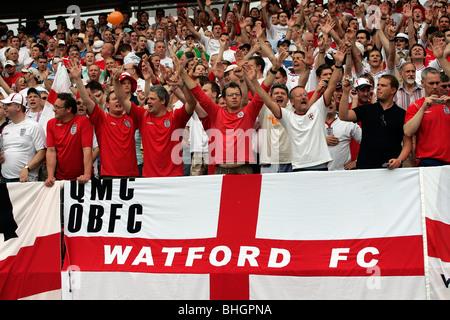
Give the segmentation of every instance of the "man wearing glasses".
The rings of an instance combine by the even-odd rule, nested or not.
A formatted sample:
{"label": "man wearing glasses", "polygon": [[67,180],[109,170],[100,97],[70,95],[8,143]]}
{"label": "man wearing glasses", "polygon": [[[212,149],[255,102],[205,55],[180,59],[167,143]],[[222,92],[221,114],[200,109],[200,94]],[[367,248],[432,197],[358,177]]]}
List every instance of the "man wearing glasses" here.
{"label": "man wearing glasses", "polygon": [[[255,121],[264,103],[257,93],[253,96],[253,100],[245,106],[242,106],[242,94],[240,86],[236,83],[232,82],[225,86],[222,91],[222,95],[226,101],[226,109],[215,103],[204,93],[202,89],[187,73],[185,69],[181,67],[179,60],[175,56],[174,61],[176,67],[180,72],[184,82],[199,104],[206,112],[211,123],[212,130],[209,130],[210,140],[214,137],[214,146],[215,156],[210,158],[210,163],[217,165],[216,174],[253,174],[253,169],[251,164],[255,162],[252,147],[252,136],[254,132]],[[289,53],[283,51],[278,58],[274,61],[267,78],[263,82],[264,90],[268,91],[282,63]],[[247,81],[257,82],[255,68],[246,62],[244,71],[249,71],[245,75]],[[255,79],[249,77],[250,72]],[[212,150],[210,146],[210,155]]]}
{"label": "man wearing glasses", "polygon": [[383,168],[394,169],[402,166],[412,150],[412,142],[411,137],[406,136],[403,131],[403,125],[406,111],[395,104],[394,97],[398,89],[399,85],[398,81],[395,76],[389,75],[382,75],[378,81],[378,85],[376,90],[377,102],[373,104],[366,104],[349,110],[348,105],[348,98],[352,85],[345,79],[343,83],[344,92],[339,107],[339,118],[344,121],[361,122],[362,128],[362,138],[357,160],[357,169],[366,169]]}

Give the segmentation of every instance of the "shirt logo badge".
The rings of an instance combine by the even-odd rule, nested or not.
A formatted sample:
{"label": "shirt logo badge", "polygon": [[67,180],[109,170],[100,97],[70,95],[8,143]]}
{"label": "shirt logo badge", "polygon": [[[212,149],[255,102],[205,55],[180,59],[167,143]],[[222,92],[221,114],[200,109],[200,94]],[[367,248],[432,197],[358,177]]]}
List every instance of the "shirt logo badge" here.
{"label": "shirt logo badge", "polygon": [[20,137],[21,137],[25,136],[26,132],[26,128],[21,128],[20,131]]}
{"label": "shirt logo badge", "polygon": [[76,135],[75,134],[77,131],[77,125],[75,124],[71,126],[71,130],[70,131],[72,135]]}
{"label": "shirt logo badge", "polygon": [[164,121],[164,126],[167,128],[169,128],[171,124],[170,122],[171,121],[167,119],[165,120]]}
{"label": "shirt logo badge", "polygon": [[445,106],[444,105],[443,110],[446,114],[450,114],[450,110],[449,107]]}
{"label": "shirt logo badge", "polygon": [[128,127],[130,128],[131,127],[131,123],[127,120],[124,120],[124,124]]}
{"label": "shirt logo badge", "polygon": [[243,111],[240,111],[237,115],[237,117],[242,118],[244,115]]}
{"label": "shirt logo badge", "polygon": [[310,120],[314,120],[314,115],[313,114],[309,114],[308,117]]}

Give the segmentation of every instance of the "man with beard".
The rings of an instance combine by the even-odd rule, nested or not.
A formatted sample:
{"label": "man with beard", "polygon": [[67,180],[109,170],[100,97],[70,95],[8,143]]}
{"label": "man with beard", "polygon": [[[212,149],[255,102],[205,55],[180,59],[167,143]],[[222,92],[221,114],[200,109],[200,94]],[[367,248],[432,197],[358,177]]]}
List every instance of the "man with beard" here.
{"label": "man with beard", "polygon": [[413,63],[407,62],[402,65],[399,70],[400,75],[403,81],[394,97],[394,102],[400,107],[405,110],[415,101],[420,98],[424,95],[424,91],[423,87],[416,82],[416,69]]}

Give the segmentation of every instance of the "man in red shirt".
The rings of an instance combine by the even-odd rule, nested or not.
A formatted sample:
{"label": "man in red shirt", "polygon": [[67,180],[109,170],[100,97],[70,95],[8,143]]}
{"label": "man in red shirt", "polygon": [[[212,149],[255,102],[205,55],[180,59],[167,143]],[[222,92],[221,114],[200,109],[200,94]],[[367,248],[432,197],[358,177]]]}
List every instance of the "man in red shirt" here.
{"label": "man in red shirt", "polygon": [[[201,106],[206,112],[211,122],[212,128],[210,131],[210,137],[215,139],[215,151],[214,164],[218,164],[215,174],[252,174],[253,170],[250,164],[255,162],[252,147],[252,137],[254,130],[255,121],[264,103],[261,99],[258,94],[254,94],[252,102],[242,107],[242,93],[239,85],[233,82],[224,87],[221,95],[225,97],[227,106],[226,109],[215,103],[205,94],[200,86],[189,76],[184,68],[177,66],[181,73],[183,80]],[[282,52],[276,62],[272,66],[270,71],[271,79],[269,84],[263,83],[264,90],[268,91],[277,72],[288,53]],[[177,65],[179,63],[176,58],[174,61]]]}
{"label": "man in red shirt", "polygon": [[123,72],[123,67],[113,69],[112,75],[114,90],[119,101],[128,115],[135,121],[142,137],[143,150],[144,158],[143,177],[154,177],[183,176],[183,166],[182,157],[180,153],[182,149],[181,145],[184,129],[193,112],[195,105],[195,100],[184,93],[188,100],[183,107],[170,111],[167,108],[170,98],[169,94],[163,86],[157,85],[150,87],[150,91],[146,99],[147,108],[142,108],[137,106],[128,99],[119,80],[120,76]]}
{"label": "man in red shirt", "polygon": [[52,187],[56,180],[76,180],[80,183],[83,184],[89,181],[91,177],[93,160],[92,155],[93,133],[93,127],[88,118],[83,116],[76,116],[77,108],[76,100],[69,93],[59,93],[54,104],[55,118],[48,121],[47,128],[47,143],[48,147],[46,157],[48,177],[45,182],[46,187]]}
{"label": "man in red shirt", "polygon": [[15,83],[19,77],[24,75],[24,73],[20,73],[16,71],[16,64],[11,60],[7,60],[5,63],[4,68],[8,76],[4,77],[5,82],[7,83],[9,87],[13,90],[15,89],[14,87]]}
{"label": "man in red shirt", "polygon": [[[81,65],[75,65],[70,68],[69,75],[72,81],[76,83],[81,98],[88,111],[89,118],[94,126],[100,150],[100,178],[114,178],[137,177],[139,174],[135,149],[135,132],[137,128],[136,123],[131,117],[124,113],[124,108],[119,102],[114,91],[109,92],[106,98],[106,105],[110,113],[107,113],[100,109],[96,101],[90,98],[90,90],[84,87],[81,77]],[[117,164],[120,160],[120,165]]]}
{"label": "man in red shirt", "polygon": [[[440,78],[439,71],[433,68],[426,68],[422,73],[422,83],[425,90],[425,96],[417,100],[408,107],[405,118],[404,131],[407,136],[416,136],[416,162],[417,166],[431,166],[446,165],[450,164],[450,145],[447,140],[450,135],[450,97],[440,95]],[[447,60],[435,50],[435,55],[439,55],[439,62],[444,69],[450,71]]]}

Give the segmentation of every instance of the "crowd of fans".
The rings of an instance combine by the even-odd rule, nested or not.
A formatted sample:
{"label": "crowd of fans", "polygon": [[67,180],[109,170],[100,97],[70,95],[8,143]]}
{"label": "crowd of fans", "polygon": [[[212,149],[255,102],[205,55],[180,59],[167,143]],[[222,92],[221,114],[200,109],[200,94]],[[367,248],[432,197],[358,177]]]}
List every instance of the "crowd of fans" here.
{"label": "crowd of fans", "polygon": [[[69,29],[64,18],[56,19],[57,30],[50,30],[46,19],[40,19],[38,31],[19,26],[17,34],[8,31],[1,39],[0,115],[2,146],[0,158],[2,182],[44,181],[50,187],[57,180],[77,180],[83,184],[92,178],[151,177],[190,175],[268,173],[314,170],[339,170],[448,165],[450,161],[450,63],[450,6],[445,0],[420,3],[416,0],[367,1],[343,0],[316,1],[274,0],[225,2],[221,11],[212,7],[211,0],[206,0],[205,6],[198,0],[196,7],[178,8],[176,16],[167,15],[163,9],[136,12],[137,21],[131,22],[131,12],[122,12],[123,22],[112,26],[107,20],[108,14],[99,14],[97,23],[92,19],[81,21],[80,28]],[[149,15],[154,16],[154,24],[149,23]],[[58,68],[66,74],[58,77]]]}

